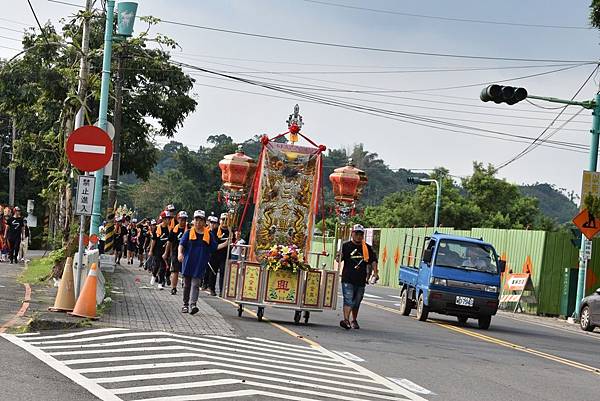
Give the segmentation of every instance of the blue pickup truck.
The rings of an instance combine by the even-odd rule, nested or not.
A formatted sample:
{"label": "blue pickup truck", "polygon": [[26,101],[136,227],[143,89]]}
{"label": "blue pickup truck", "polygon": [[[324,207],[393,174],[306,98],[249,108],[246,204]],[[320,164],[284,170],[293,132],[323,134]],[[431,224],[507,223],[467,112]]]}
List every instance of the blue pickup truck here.
{"label": "blue pickup truck", "polygon": [[501,274],[505,268],[505,262],[499,259],[494,247],[483,240],[435,233],[424,242],[421,260],[414,266],[400,266],[399,274],[400,294],[400,312],[407,317],[416,306],[418,320],[426,321],[430,312],[456,316],[461,324],[465,324],[469,318],[478,319],[479,329],[489,329],[492,316],[496,314],[498,307],[501,282]]}

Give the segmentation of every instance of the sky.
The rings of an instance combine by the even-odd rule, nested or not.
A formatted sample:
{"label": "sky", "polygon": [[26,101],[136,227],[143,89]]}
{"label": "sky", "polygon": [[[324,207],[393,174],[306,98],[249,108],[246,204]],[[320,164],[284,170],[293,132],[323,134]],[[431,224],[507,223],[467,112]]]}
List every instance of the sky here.
{"label": "sky", "polygon": [[[296,0],[140,0],[137,15],[154,15],[162,20],[265,35],[356,46],[444,54],[530,59],[540,61],[518,61],[429,56],[314,45],[238,35],[166,23],[157,24],[150,34],[165,34],[177,41],[182,49],[172,52],[172,59],[188,64],[270,84],[286,85],[330,100],[385,110],[383,115],[367,114],[187,69],[196,80],[193,95],[199,105],[173,138],[195,149],[204,144],[209,135],[225,133],[239,143],[260,133],[272,136],[288,130],[285,121],[297,102],[305,123],[302,133],[330,148],[350,148],[361,142],[368,151],[378,153],[390,168],[427,169],[443,166],[459,177],[471,174],[473,160],[500,166],[527,147],[559,115],[559,105],[535,100],[535,106],[525,101],[513,105],[484,103],[478,98],[482,88],[495,81],[524,87],[533,95],[570,99],[591,74],[575,100],[592,99],[598,88],[600,77],[592,74],[596,65],[582,62],[598,60],[599,30],[521,26],[514,23],[588,28],[588,0],[469,1],[331,0],[316,1]],[[553,133],[551,140],[583,145],[577,149],[540,146],[499,171],[499,176],[517,184],[547,182],[566,189],[580,191],[582,170],[587,169],[592,112],[570,105],[546,133]],[[8,2],[0,18],[0,59],[16,55],[22,28],[36,24],[26,0]],[[77,10],[72,6],[41,0],[30,0],[40,20],[56,22]],[[449,19],[494,21],[502,24],[459,21]],[[85,0],[64,0],[84,6]],[[333,3],[372,10],[338,7]],[[137,20],[136,31],[146,28]],[[167,138],[156,138],[159,144],[167,143]],[[422,122],[425,117],[442,123]],[[446,18],[417,17],[413,14]]]}

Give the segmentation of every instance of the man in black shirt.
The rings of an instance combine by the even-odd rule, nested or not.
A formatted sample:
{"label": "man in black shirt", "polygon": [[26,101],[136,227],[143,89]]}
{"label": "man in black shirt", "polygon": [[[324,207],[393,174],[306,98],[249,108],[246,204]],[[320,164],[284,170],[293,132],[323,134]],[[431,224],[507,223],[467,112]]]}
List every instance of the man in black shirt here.
{"label": "man in black shirt", "polygon": [[[340,326],[346,329],[354,328],[359,329],[357,321],[357,317],[360,305],[364,295],[365,287],[370,269],[373,271],[371,278],[374,282],[378,277],[378,271],[377,256],[370,245],[366,244],[364,240],[364,226],[357,224],[352,229],[351,240],[342,245],[341,256],[341,261],[343,264],[342,276],[343,308],[344,320],[340,321]],[[354,320],[350,321],[350,315]]]}
{"label": "man in black shirt", "polygon": [[169,229],[169,225],[172,217],[169,211],[163,211],[161,214],[161,219],[159,224],[153,234],[150,250],[150,254],[154,257],[154,261],[153,276],[151,280],[151,285],[157,283],[158,287],[157,288],[161,290],[165,288],[167,268],[167,259],[166,248],[170,234]]}
{"label": "man in black shirt", "polygon": [[186,211],[180,211],[177,215],[178,224],[173,226],[170,232],[169,239],[165,253],[167,254],[167,259],[170,263],[171,283],[171,295],[177,295],[177,286],[179,279],[179,274],[181,271],[181,263],[178,259],[178,253],[179,243],[184,234],[188,229],[188,215]]}
{"label": "man in black shirt", "polygon": [[23,227],[24,225],[24,219],[21,215],[20,207],[14,207],[14,216],[8,219],[8,223],[5,229],[4,236],[8,242],[9,248],[9,259],[11,264],[18,262],[18,256],[20,248]]}

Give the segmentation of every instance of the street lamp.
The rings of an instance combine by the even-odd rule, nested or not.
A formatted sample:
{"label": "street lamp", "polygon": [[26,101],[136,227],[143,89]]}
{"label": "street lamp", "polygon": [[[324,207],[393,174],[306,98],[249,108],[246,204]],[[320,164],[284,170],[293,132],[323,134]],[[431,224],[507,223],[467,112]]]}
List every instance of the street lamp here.
{"label": "street lamp", "polygon": [[419,185],[429,185],[434,182],[436,186],[436,201],[435,210],[434,225],[434,229],[438,228],[439,217],[439,213],[441,202],[441,179],[429,179],[417,177],[408,177],[407,180],[408,183]]}
{"label": "street lamp", "polygon": [[[111,66],[113,35],[113,29],[115,2],[114,0],[107,0],[106,5],[106,19],[104,43],[104,49],[100,100],[98,126],[105,131],[107,130],[107,121]],[[137,3],[133,2],[120,2],[117,7],[117,35],[124,37],[128,37],[132,34],[137,8]],[[90,226],[90,234],[98,234],[101,218],[101,204],[104,170],[103,168],[95,172],[96,179],[94,191],[94,196],[93,213]]]}

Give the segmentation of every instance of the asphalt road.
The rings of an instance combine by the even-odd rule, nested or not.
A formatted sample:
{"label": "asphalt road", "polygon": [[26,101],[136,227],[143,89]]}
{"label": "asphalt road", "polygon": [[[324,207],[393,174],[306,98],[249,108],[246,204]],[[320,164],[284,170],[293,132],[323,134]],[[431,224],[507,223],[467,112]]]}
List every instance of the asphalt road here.
{"label": "asphalt road", "polygon": [[[361,329],[347,331],[339,327],[340,311],[312,314],[309,324],[294,325],[292,311],[270,308],[265,309],[265,317],[282,326],[333,351],[349,352],[363,361],[356,362],[381,376],[396,379],[404,379],[418,385],[415,391],[425,390],[422,394],[425,399],[471,401],[512,399],[519,400],[596,400],[600,391],[600,333],[588,334],[516,320],[501,316],[494,316],[490,330],[480,331],[473,319],[462,328],[453,317],[431,314],[429,322],[418,322],[413,316],[405,317],[397,314],[397,289],[369,287],[359,317]],[[240,330],[248,335],[281,336],[264,322],[259,323],[249,313],[238,319],[234,307],[217,299],[211,299],[210,304],[221,311]]]}
{"label": "asphalt road", "polygon": [[[362,329],[347,331],[339,327],[340,311],[312,313],[309,324],[293,324],[293,312],[274,308],[264,310],[267,321],[259,322],[251,313],[252,307],[239,319],[235,306],[220,299],[203,294],[203,298],[219,311],[235,329],[237,338],[211,336],[165,336],[150,332],[110,329],[85,335],[57,332],[17,338],[33,352],[49,356],[65,370],[77,373],[80,386],[18,347],[0,337],[0,400],[87,400],[98,399],[82,388],[91,384],[110,390],[100,399],[151,399],[168,395],[178,400],[211,398],[185,398],[190,395],[224,393],[224,399],[257,400],[284,399],[336,399],[344,400],[381,399],[472,400],[593,400],[598,398],[600,374],[592,368],[600,368],[600,332],[590,334],[496,316],[489,331],[478,330],[474,321],[461,328],[454,318],[432,315],[430,321],[424,322],[397,314],[397,291],[392,289],[368,287],[359,319]],[[410,392],[392,391],[381,382],[381,378],[391,379]],[[322,346],[322,350],[311,348],[315,344]],[[348,352],[343,357],[336,353]]]}

